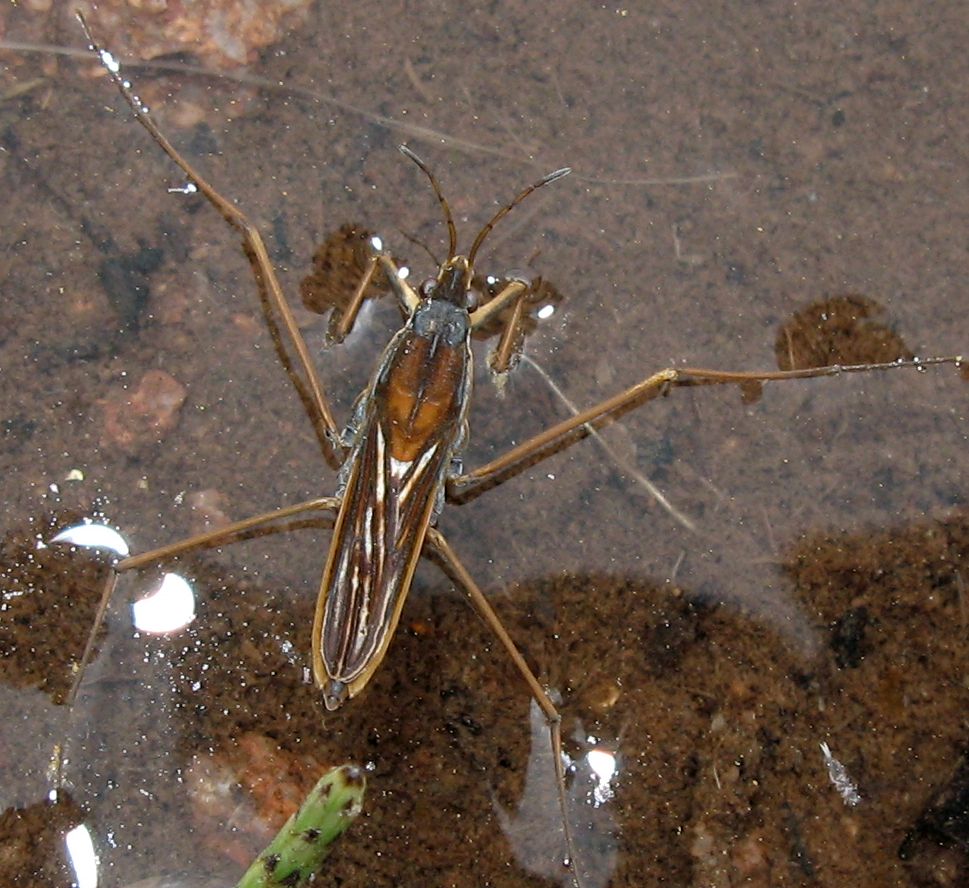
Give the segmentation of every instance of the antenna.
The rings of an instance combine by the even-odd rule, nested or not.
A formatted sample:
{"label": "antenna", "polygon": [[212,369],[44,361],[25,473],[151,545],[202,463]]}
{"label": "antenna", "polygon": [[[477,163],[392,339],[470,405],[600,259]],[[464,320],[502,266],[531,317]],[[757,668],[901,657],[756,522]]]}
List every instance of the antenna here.
{"label": "antenna", "polygon": [[443,209],[449,234],[449,241],[448,260],[456,256],[457,242],[457,232],[451,211],[440,186],[435,176],[421,158],[405,145],[398,146],[401,153],[416,164],[428,178]]}
{"label": "antenna", "polygon": [[[556,170],[524,189],[509,203],[500,209],[481,230],[474,241],[468,255],[469,266],[473,267],[476,255],[486,237],[500,220],[535,191],[571,173],[571,168],[566,167]],[[405,145],[399,145],[399,151],[416,164],[428,178],[443,209],[449,233],[449,244],[448,259],[455,258],[457,247],[457,233],[452,214],[437,179],[422,159]]]}
{"label": "antenna", "polygon": [[571,173],[571,168],[566,167],[552,172],[522,191],[508,204],[499,210],[481,230],[474,241],[468,255],[469,266],[473,267],[476,254],[485,239],[498,222],[536,190],[557,180]]}

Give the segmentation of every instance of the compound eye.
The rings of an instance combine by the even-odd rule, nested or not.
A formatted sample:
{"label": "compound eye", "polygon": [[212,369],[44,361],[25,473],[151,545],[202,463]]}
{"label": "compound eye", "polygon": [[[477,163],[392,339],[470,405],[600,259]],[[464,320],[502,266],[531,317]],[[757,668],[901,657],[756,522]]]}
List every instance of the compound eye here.
{"label": "compound eye", "polygon": [[427,278],[419,285],[419,293],[424,298],[428,298],[431,294],[437,282],[435,278]]}
{"label": "compound eye", "polygon": [[465,307],[469,312],[473,312],[485,302],[485,296],[475,280],[470,288],[466,292],[466,300]]}

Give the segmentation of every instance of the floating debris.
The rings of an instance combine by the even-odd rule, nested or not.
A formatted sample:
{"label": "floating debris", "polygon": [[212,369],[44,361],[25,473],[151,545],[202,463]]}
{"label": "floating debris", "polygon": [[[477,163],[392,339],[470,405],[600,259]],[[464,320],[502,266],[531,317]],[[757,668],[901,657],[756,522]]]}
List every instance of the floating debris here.
{"label": "floating debris", "polygon": [[849,775],[845,766],[834,757],[827,743],[821,742],[820,747],[828,773],[829,779],[842,797],[845,804],[852,807],[860,803],[862,798],[856,785]]}

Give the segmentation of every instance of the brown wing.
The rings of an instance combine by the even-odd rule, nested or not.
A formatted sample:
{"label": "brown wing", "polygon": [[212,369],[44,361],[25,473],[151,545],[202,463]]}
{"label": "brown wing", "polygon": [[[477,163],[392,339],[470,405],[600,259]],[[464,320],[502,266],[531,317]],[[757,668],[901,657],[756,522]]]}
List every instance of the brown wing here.
{"label": "brown wing", "polygon": [[464,426],[470,374],[470,352],[466,343],[454,346],[405,328],[388,349],[368,399],[364,420],[350,456],[351,463],[323,578],[314,625],[313,658],[315,682],[324,689],[327,708],[335,708],[365,686],[384,656],[394,632],[452,456]]}

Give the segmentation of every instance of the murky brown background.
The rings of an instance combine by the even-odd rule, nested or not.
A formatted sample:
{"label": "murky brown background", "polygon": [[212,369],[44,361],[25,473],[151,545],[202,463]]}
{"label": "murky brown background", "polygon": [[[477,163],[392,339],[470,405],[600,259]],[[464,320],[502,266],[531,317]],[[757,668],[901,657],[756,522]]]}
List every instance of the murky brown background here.
{"label": "murky brown background", "polygon": [[[4,680],[0,687],[0,862],[3,884],[70,884],[59,834],[82,819],[95,837],[104,885],[231,884],[266,837],[249,825],[272,808],[266,783],[295,798],[321,767],[349,760],[370,766],[365,813],[334,853],[322,885],[547,885],[559,820],[541,730],[532,739],[527,692],[484,628],[435,565],[421,566],[392,650],[370,689],[343,711],[327,716],[303,673],[327,532],[311,529],[192,556],[180,568],[198,579],[199,615],[192,629],[167,639],[133,639],[126,604],[152,586],[153,571],[122,580],[106,634],[73,710],[53,703],[87,629],[98,573],[85,555],[37,550],[64,521],[101,512],[141,552],[204,528],[196,493],[235,519],[333,491],[334,479],[270,341],[239,239],[200,198],[165,193],[182,179],[87,60],[18,48],[1,52],[0,350]],[[744,369],[773,368],[775,336],[794,312],[822,298],[856,292],[882,305],[886,322],[920,355],[968,352],[967,24],[960,4],[656,4],[609,8],[366,2],[314,9],[243,72],[282,85],[259,89],[232,76],[129,70],[173,141],[257,221],[294,300],[317,242],[345,221],[376,229],[425,276],[431,263],[401,232],[443,251],[441,216],[425,180],[394,148],[404,140],[438,172],[466,244],[496,207],[537,176],[567,163],[575,173],[531,199],[495,232],[481,261],[497,271],[529,264],[557,284],[565,299],[526,349],[576,405],[584,406],[668,364]],[[574,819],[587,885],[959,885],[969,880],[969,858],[965,809],[969,684],[966,382],[945,368],[769,386],[753,405],[731,388],[681,391],[627,415],[604,435],[626,468],[592,440],[553,456],[439,522],[561,704],[568,753],[578,759],[594,745],[617,754],[614,797],[593,811],[583,771],[576,777]],[[481,372],[466,463],[474,466],[568,414],[534,369],[519,367],[501,400]],[[187,389],[175,429],[125,448],[105,427],[112,409],[155,368]],[[349,343],[319,360],[342,418],[397,320],[389,304],[367,312]],[[21,15],[4,22],[5,38],[81,48],[85,41],[69,18]],[[828,778],[820,742],[844,765],[862,800],[849,807]],[[651,478],[698,530],[682,528],[644,492],[627,467]],[[66,755],[61,805],[45,806],[55,743]],[[238,780],[264,789],[252,802],[215,790]],[[311,346],[320,347],[326,321],[300,314]]]}

